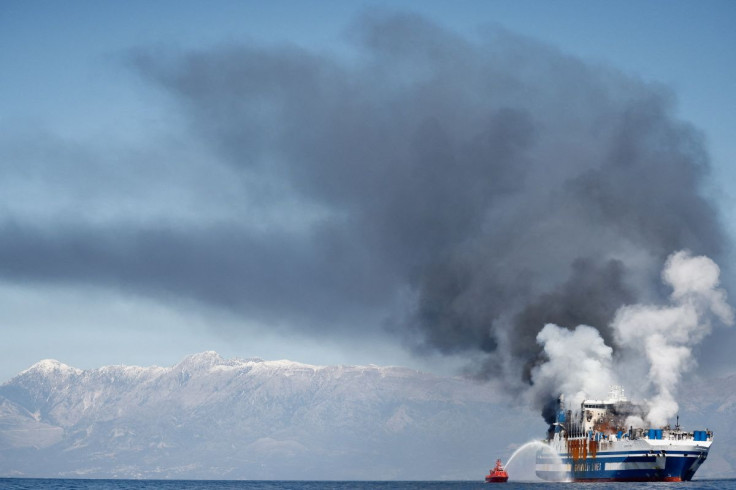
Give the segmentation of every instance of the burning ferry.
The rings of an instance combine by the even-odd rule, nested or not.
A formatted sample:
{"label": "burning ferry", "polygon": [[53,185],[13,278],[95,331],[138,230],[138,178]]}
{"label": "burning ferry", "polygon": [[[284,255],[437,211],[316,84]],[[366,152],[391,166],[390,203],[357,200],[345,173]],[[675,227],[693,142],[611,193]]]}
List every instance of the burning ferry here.
{"label": "burning ferry", "polygon": [[568,480],[577,481],[689,481],[707,457],[713,438],[712,432],[705,430],[686,431],[680,428],[679,421],[673,428],[669,426],[653,428],[635,428],[627,423],[628,417],[636,417],[642,421],[644,413],[641,407],[624,398],[623,387],[617,386],[612,388],[608,400],[584,400],[579,411],[565,410],[564,401],[560,396],[556,420],[550,427],[545,446],[538,450],[536,458],[536,475],[542,479],[554,481]]}

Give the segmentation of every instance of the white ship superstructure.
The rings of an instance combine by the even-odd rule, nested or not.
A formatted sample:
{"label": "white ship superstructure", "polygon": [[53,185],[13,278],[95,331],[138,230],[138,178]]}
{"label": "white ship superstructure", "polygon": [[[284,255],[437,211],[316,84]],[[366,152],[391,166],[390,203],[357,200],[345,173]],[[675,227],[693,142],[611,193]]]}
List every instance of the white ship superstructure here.
{"label": "white ship superstructure", "polygon": [[707,430],[685,431],[677,422],[674,427],[640,427],[645,415],[641,407],[626,399],[621,387],[612,387],[608,400],[583,400],[579,412],[564,408],[564,400],[560,396],[556,422],[551,425],[546,442],[548,446],[537,453],[536,473],[540,477],[548,480],[599,481],[689,481],[706,458],[713,439],[713,433]]}

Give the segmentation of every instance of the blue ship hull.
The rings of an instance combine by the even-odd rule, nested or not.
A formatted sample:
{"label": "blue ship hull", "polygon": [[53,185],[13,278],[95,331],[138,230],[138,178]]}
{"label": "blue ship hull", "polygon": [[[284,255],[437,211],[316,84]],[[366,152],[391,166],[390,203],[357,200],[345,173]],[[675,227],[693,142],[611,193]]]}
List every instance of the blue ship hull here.
{"label": "blue ship hull", "polygon": [[551,481],[663,481],[689,481],[707,456],[707,450],[695,452],[691,451],[667,451],[663,456],[644,451],[613,451],[599,452],[596,456],[576,460],[564,454],[557,458],[544,451],[537,454],[537,477]]}

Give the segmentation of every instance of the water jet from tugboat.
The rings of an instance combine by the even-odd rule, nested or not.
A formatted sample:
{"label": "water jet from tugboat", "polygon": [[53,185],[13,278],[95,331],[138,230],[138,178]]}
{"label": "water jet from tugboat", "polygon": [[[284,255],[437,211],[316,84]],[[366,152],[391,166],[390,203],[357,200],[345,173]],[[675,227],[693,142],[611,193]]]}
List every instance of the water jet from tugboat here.
{"label": "water jet from tugboat", "polygon": [[[544,481],[536,475],[536,455],[539,450],[547,451],[558,459],[558,463],[562,466],[562,461],[558,454],[553,451],[548,445],[536,440],[528,442],[517,448],[508,460],[505,466],[509,473],[509,475],[513,475],[513,481]],[[569,481],[566,477],[559,481]]]}

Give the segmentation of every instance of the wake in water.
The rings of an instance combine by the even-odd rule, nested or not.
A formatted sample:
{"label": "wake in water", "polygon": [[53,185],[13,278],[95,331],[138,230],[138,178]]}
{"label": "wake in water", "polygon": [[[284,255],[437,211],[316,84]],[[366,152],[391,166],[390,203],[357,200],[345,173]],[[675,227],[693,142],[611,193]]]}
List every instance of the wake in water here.
{"label": "wake in water", "polygon": [[[537,452],[541,450],[547,452],[554,457],[556,464],[562,465],[562,461],[558,453],[556,452],[546,444],[536,441],[530,441],[517,448],[508,460],[505,465],[510,481],[534,482],[545,481],[536,476],[536,458]],[[568,479],[562,479],[559,481],[571,481]]]}

